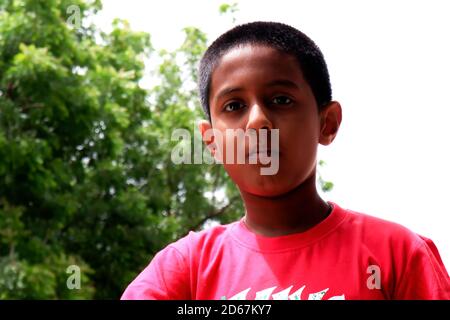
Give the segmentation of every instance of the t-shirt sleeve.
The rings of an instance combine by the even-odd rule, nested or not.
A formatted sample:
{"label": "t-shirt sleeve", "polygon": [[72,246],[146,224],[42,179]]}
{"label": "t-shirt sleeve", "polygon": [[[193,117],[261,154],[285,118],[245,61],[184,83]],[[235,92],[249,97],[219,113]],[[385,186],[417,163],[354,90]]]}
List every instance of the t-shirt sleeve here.
{"label": "t-shirt sleeve", "polygon": [[156,254],[150,263],[129,285],[126,289],[121,298],[123,300],[190,300],[189,274],[189,270],[185,259],[177,248],[170,245]]}
{"label": "t-shirt sleeve", "polygon": [[411,250],[401,277],[400,277],[394,299],[437,300],[446,300],[450,299],[450,279],[437,249],[433,241],[424,237],[419,237],[421,238]]}

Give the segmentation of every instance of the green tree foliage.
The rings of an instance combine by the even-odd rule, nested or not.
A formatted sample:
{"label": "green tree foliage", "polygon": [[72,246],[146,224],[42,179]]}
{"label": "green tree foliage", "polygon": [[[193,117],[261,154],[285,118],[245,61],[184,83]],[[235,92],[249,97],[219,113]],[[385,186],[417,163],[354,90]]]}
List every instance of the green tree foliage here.
{"label": "green tree foliage", "polygon": [[[132,31],[126,21],[114,20],[112,32],[102,32],[89,22],[101,6],[100,1],[66,0],[0,0],[0,299],[118,299],[127,285],[161,248],[192,230],[198,230],[211,218],[223,224],[238,219],[244,211],[236,189],[220,165],[194,164],[173,165],[170,155],[177,141],[170,140],[173,129],[186,128],[194,138],[195,120],[203,118],[196,90],[196,68],[207,42],[205,34],[197,28],[184,28],[185,40],[178,50],[154,52],[148,33]],[[67,267],[77,265],[81,271],[80,289],[69,289]],[[151,74],[155,84],[149,91],[142,87],[146,59],[156,67]],[[236,11],[235,6],[221,8],[221,12]]]}
{"label": "green tree foliage", "polygon": [[[118,298],[125,287],[162,247],[193,229],[199,229],[210,217],[226,223],[242,215],[242,204],[238,201],[236,188],[229,183],[221,166],[203,165],[174,165],[171,161],[171,150],[177,142],[170,139],[174,128],[185,128],[193,133],[195,120],[202,117],[195,87],[197,62],[206,45],[206,35],[196,28],[185,28],[186,41],[174,52],[154,52],[148,34],[131,31],[126,21],[115,20],[111,33],[103,33],[87,22],[101,7],[100,1],[28,0],[0,0],[0,298],[57,299]],[[162,61],[152,75],[159,82],[149,91],[142,88],[145,58],[151,61],[157,57]],[[75,264],[81,268],[81,289],[68,290],[66,268]],[[81,24],[75,27],[69,21],[68,7],[74,5],[79,9]],[[216,190],[222,190],[229,196],[221,201],[204,194],[214,195]]]}

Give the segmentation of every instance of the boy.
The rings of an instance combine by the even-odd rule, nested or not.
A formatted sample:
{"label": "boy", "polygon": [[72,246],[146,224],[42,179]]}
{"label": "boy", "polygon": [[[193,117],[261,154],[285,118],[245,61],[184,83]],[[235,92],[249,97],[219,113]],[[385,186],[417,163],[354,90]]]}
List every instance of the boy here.
{"label": "boy", "polygon": [[331,100],[331,89],[327,67],[322,54],[312,40],[298,30],[280,23],[255,22],[236,27],[222,35],[208,49],[201,60],[199,83],[202,104],[209,121],[201,121],[199,128],[205,142],[216,156],[218,152],[228,152],[229,139],[224,139],[223,146],[205,133],[212,128],[223,134],[228,129],[254,131],[278,129],[279,139],[278,144],[257,152],[267,152],[278,156],[279,170],[273,175],[261,175],[261,162],[254,164],[223,163],[224,167],[239,189],[245,205],[245,215],[240,221],[190,234],[165,248],[156,255],[149,265],[127,288],[121,299],[291,299],[449,299],[450,290],[449,277],[433,242],[397,224],[342,208],[336,204],[322,200],[316,190],[316,157],[318,144],[329,145],[336,136],[341,122],[341,108],[338,102]]}

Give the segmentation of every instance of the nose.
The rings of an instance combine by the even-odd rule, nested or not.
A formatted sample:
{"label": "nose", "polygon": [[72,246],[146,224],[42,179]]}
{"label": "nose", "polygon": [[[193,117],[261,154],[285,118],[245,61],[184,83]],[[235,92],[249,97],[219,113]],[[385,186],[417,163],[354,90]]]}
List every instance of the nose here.
{"label": "nose", "polygon": [[268,111],[264,109],[260,103],[254,103],[251,107],[247,124],[246,130],[253,129],[257,131],[260,129],[273,129],[273,125],[270,119],[267,114]]}

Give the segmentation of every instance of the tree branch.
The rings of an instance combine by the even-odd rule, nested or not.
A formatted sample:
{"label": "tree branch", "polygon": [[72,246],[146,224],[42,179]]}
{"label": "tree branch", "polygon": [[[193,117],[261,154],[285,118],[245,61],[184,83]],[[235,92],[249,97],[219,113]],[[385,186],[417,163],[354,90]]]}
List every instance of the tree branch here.
{"label": "tree branch", "polygon": [[187,235],[190,230],[196,230],[203,224],[208,220],[221,215],[225,213],[224,212],[239,199],[239,196],[234,196],[236,197],[231,198],[228,204],[219,209],[219,210],[211,212],[195,224],[195,225],[188,229],[188,231],[184,234]]}
{"label": "tree branch", "polygon": [[27,104],[21,108],[22,112],[25,112],[31,109],[36,109],[45,107],[44,106],[44,104],[40,103],[35,103],[31,104]]}

